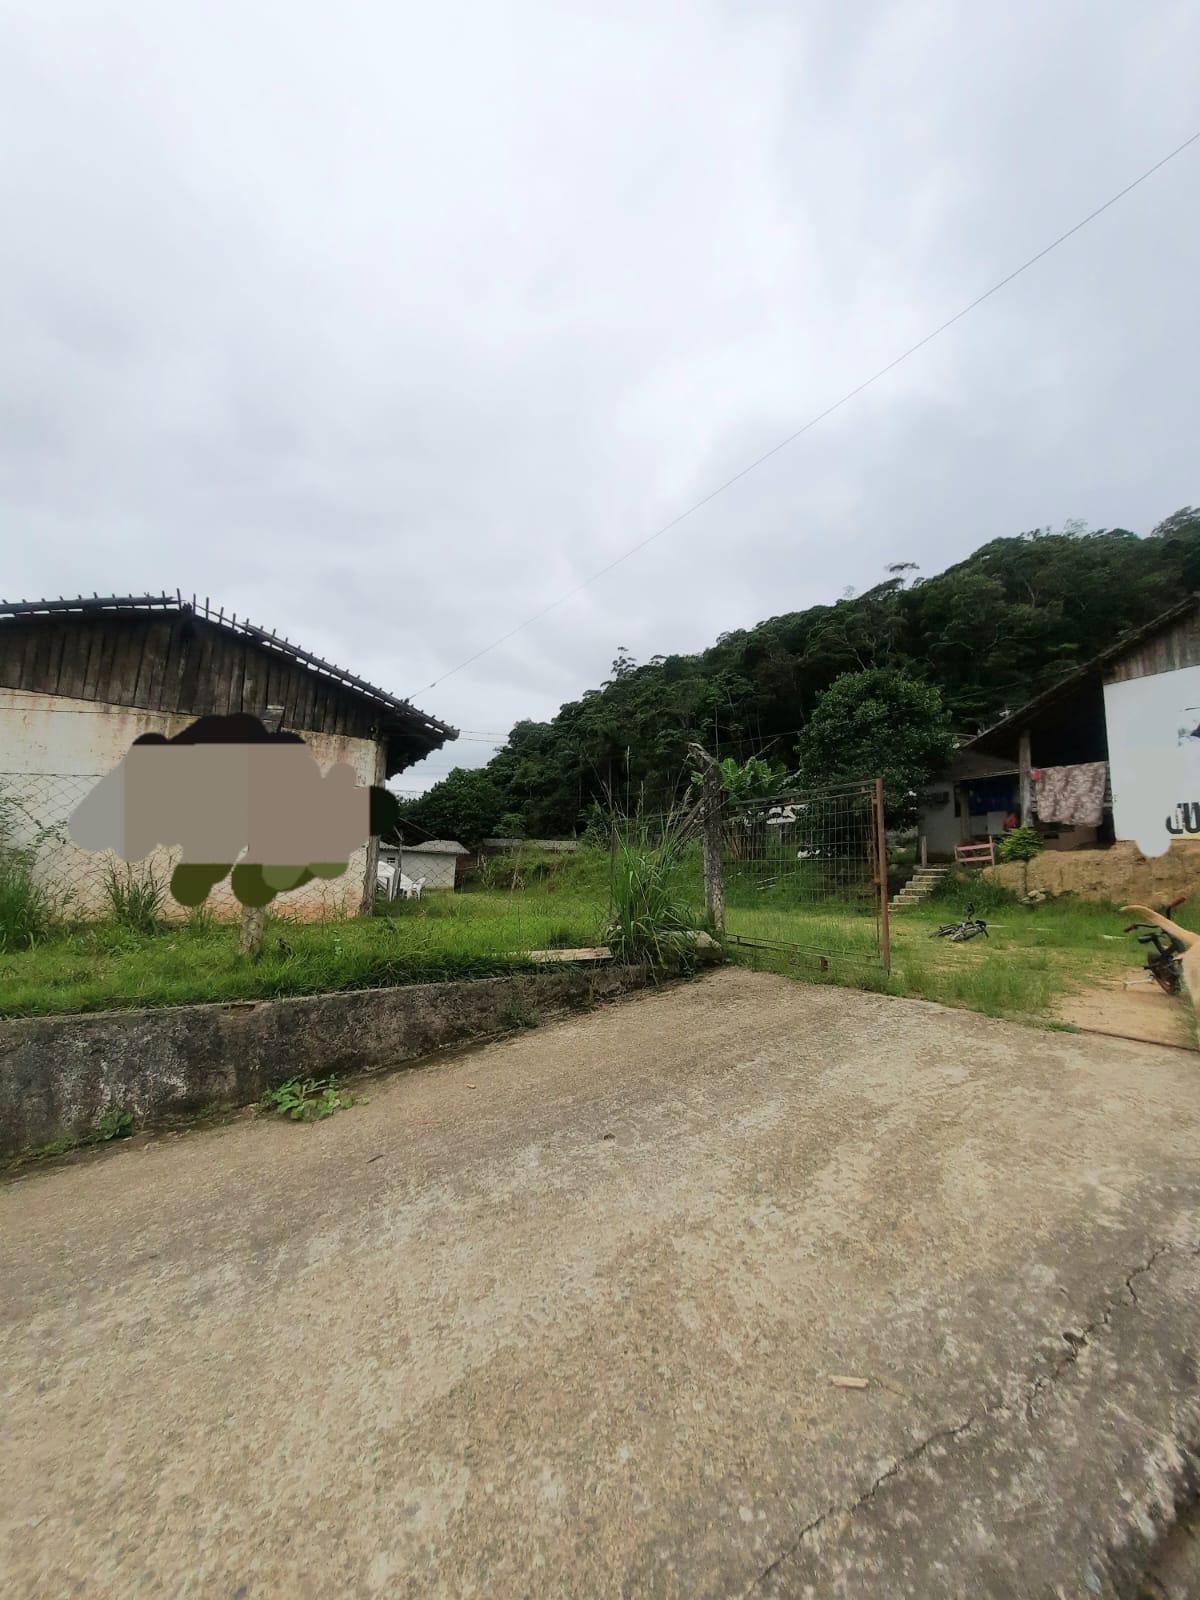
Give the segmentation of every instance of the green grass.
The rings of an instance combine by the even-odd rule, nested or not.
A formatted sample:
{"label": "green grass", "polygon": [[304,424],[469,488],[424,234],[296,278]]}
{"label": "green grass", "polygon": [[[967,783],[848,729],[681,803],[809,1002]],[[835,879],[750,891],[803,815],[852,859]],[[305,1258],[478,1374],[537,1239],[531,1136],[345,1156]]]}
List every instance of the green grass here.
{"label": "green grass", "polygon": [[26,853],[6,849],[0,844],[0,952],[32,947],[52,933],[56,923],[57,908],[50,894],[34,881]]}
{"label": "green grass", "polygon": [[[815,981],[927,999],[996,1016],[1049,1021],[1057,999],[1142,963],[1145,955],[1132,939],[1120,936],[1130,917],[1115,907],[1063,898],[1028,908],[981,883],[948,891],[937,900],[892,914],[892,973],[885,976],[876,963],[873,919],[847,913],[837,917],[731,907],[726,918],[729,932],[766,940],[802,942],[816,950],[834,951],[827,971],[820,970],[815,954],[793,957],[781,952],[732,948],[736,960]],[[955,945],[929,936],[942,921],[956,921],[971,898],[989,924],[990,936]],[[1194,903],[1171,913],[1183,926],[1200,927],[1200,907]]]}
{"label": "green grass", "polygon": [[394,907],[392,915],[319,924],[269,920],[261,958],[250,963],[238,951],[238,927],[226,924],[173,924],[149,934],[101,923],[62,930],[30,949],[0,952],[0,1014],[13,1016],[258,998],[485,976],[526,968],[522,953],[531,949],[596,944],[603,930],[607,904],[578,894],[484,893],[432,895]]}
{"label": "green grass", "polygon": [[[148,932],[109,923],[49,929],[29,948],[0,948],[0,1014],[11,1016],[248,999],[493,975],[527,968],[524,951],[599,945],[611,920],[609,851],[598,849],[558,858],[527,852],[492,863],[486,885],[387,906],[376,918],[306,925],[270,918],[260,959],[249,963],[238,951],[238,928],[200,916]],[[864,900],[796,906],[786,883],[762,889],[732,873],[727,883],[728,932],[803,948],[797,953],[729,946],[733,959],[803,979],[920,997],[997,1015],[1050,1021],[1057,998],[1144,959],[1131,939],[1119,938],[1126,917],[1116,908],[1062,899],[1028,909],[981,882],[950,886],[938,900],[893,915],[893,973],[886,977],[878,965],[872,909]],[[651,889],[679,915],[700,911],[701,881],[698,847],[688,844]],[[927,937],[937,922],[957,919],[970,897],[991,925],[992,937],[956,946]],[[1186,926],[1198,925],[1200,905],[1174,913]],[[818,952],[830,953],[828,969],[820,970]]]}

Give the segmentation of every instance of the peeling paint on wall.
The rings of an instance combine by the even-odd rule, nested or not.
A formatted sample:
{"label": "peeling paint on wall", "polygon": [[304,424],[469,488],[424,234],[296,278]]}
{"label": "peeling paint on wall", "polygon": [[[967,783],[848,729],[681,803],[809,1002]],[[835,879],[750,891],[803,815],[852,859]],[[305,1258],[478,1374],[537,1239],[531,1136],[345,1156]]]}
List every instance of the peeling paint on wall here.
{"label": "peeling paint on wall", "polygon": [[[138,737],[150,732],[171,738],[195,722],[195,716],[144,711],[0,687],[0,803],[16,844],[36,846],[36,874],[57,895],[72,894],[69,914],[87,919],[108,913],[107,875],[116,858],[78,850],[67,837],[66,819],[97,780],[117,767]],[[291,892],[273,907],[274,913],[290,919],[308,921],[356,914],[361,904],[368,861],[366,844],[352,854],[346,873],[341,878],[315,881]],[[306,732],[304,742],[323,772],[340,763],[351,766],[358,784],[369,785],[377,778],[377,745],[370,739]],[[169,883],[180,851],[160,849],[147,856],[138,869]],[[213,915],[223,920],[238,920],[242,908],[226,884],[213,891],[208,904]],[[168,897],[163,914],[180,920],[187,914]]]}

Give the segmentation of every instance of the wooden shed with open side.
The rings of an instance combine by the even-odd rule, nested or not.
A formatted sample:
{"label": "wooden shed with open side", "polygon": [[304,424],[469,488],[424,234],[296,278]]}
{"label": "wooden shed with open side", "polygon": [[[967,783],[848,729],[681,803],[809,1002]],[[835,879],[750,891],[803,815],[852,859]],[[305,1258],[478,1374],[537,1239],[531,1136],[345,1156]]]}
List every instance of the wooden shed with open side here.
{"label": "wooden shed with open side", "polygon": [[[1200,841],[1200,596],[1187,595],[1147,624],[1115,640],[1112,645],[962,745],[947,776],[922,797],[922,827],[932,839],[935,824],[960,830],[963,841],[998,835],[1005,814],[1012,812],[1023,825],[1036,825],[1048,849],[1076,851],[1106,848],[1115,842],[1133,842],[1148,857],[1158,856],[1174,842]],[[1045,802],[1047,777],[1084,769],[1090,773],[1096,814],[1087,820],[1056,818]]]}

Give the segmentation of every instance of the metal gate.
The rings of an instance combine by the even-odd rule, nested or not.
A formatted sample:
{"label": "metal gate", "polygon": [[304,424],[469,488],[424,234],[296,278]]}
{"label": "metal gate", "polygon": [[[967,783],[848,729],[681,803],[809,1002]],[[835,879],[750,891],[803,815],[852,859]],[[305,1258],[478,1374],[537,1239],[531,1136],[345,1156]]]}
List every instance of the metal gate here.
{"label": "metal gate", "polygon": [[[856,783],[800,789],[754,801],[722,800],[720,815],[720,874],[726,936],[733,945],[779,952],[786,957],[811,959],[824,971],[837,961],[890,968],[886,855],[881,779]],[[705,830],[711,842],[716,830]]]}

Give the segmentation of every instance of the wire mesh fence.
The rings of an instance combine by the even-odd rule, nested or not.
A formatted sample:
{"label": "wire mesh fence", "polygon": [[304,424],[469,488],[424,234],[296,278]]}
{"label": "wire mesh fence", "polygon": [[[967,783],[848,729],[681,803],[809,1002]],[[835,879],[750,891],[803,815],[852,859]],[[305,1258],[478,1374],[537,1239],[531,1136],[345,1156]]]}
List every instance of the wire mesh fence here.
{"label": "wire mesh fence", "polygon": [[[724,892],[725,932],[733,944],[878,963],[887,953],[878,880],[879,818],[872,784],[794,791],[764,800],[721,800],[718,830],[710,827],[710,799],[695,790],[670,812],[613,819],[606,863],[602,832],[569,857],[548,859],[534,848],[488,863],[470,882],[472,892],[384,909],[413,912],[418,922],[455,917],[466,941],[472,924],[492,921],[513,949],[599,943],[614,925],[614,891],[624,851],[656,855],[656,870],[641,880],[668,921],[678,910],[694,925],[706,919],[705,856],[718,855]],[[61,921],[175,921],[189,914],[168,892],[179,850],[160,848],[134,864],[76,847],[70,836],[70,816],[100,778],[94,773],[0,772],[0,868],[26,873]],[[352,856],[344,875],[280,895],[271,913],[289,920],[317,921],[357,915],[363,902],[366,850]],[[218,921],[239,921],[242,911],[227,877],[211,889],[204,911]]]}
{"label": "wire mesh fence", "polygon": [[[880,817],[875,783],[795,790],[758,800],[720,799],[718,828],[709,832],[709,849],[718,851],[726,937],[736,946],[810,954],[826,965],[831,958],[872,964],[886,963],[885,907],[879,879]],[[613,876],[620,870],[620,852],[628,849],[659,854],[671,902],[700,921],[706,914],[705,869],[706,799],[700,794],[671,812],[613,819]]]}
{"label": "wire mesh fence", "polygon": [[756,801],[726,802],[722,813],[721,840],[727,933],[735,943],[794,949],[820,956],[878,962],[886,957],[879,861],[881,831],[875,783],[797,790]]}
{"label": "wire mesh fence", "polygon": [[[94,852],[78,847],[71,838],[69,824],[72,813],[99,780],[99,773],[0,772],[0,865],[29,878],[58,921],[112,920],[138,922],[183,920],[189,913],[170,894],[171,876],[181,856],[177,848],[160,847],[140,861],[128,864],[111,852]],[[345,874],[338,878],[314,881],[279,898],[272,907],[277,915],[309,921],[355,914],[363,897],[366,850],[353,854]],[[218,921],[238,921],[243,911],[227,876],[210,889],[205,911]]]}

